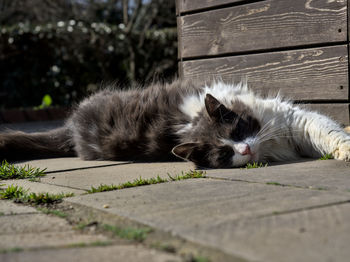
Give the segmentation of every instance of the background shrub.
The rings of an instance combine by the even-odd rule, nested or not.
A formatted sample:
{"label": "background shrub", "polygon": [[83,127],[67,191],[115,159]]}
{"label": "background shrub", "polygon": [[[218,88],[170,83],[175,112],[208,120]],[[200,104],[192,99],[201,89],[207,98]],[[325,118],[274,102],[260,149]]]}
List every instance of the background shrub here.
{"label": "background shrub", "polygon": [[[135,82],[146,82],[157,76],[168,79],[173,77],[177,72],[176,60],[177,56],[176,23],[174,1],[152,0],[145,1],[139,0],[132,1],[104,0],[87,1],[77,0],[40,1],[32,0],[10,1],[0,0],[0,104],[1,108],[40,106],[43,97],[47,94],[51,95],[54,105],[70,105],[82,97],[106,84],[113,82],[121,82],[121,87]],[[13,14],[6,16],[6,11]]]}

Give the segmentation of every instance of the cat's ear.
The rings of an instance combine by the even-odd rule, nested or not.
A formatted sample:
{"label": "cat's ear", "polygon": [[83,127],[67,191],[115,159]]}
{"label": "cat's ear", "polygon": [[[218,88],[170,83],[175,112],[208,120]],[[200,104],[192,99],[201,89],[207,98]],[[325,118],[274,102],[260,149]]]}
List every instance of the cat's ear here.
{"label": "cat's ear", "polygon": [[216,98],[209,94],[206,94],[205,101],[205,106],[207,111],[210,118],[216,122],[224,122],[230,118],[236,117],[235,113],[228,109],[216,99]]}
{"label": "cat's ear", "polygon": [[199,144],[197,143],[184,143],[176,146],[172,149],[172,153],[176,156],[185,160],[189,160],[192,161],[192,156],[195,149],[196,148],[197,148]]}

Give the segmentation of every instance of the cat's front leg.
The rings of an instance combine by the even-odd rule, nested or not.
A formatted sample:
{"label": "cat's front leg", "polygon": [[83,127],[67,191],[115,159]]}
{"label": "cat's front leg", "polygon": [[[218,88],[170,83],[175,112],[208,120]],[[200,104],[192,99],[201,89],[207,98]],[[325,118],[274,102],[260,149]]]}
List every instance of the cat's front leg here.
{"label": "cat's front leg", "polygon": [[350,162],[350,144],[349,142],[341,144],[334,152],[333,155],[335,159],[344,160]]}
{"label": "cat's front leg", "polygon": [[330,154],[336,159],[341,160],[350,161],[350,135],[345,132],[338,124],[329,118],[323,115],[313,112],[306,111],[299,109],[297,109],[294,115],[294,123],[301,132],[303,136],[301,143],[305,143],[310,145],[317,151],[321,154]]}

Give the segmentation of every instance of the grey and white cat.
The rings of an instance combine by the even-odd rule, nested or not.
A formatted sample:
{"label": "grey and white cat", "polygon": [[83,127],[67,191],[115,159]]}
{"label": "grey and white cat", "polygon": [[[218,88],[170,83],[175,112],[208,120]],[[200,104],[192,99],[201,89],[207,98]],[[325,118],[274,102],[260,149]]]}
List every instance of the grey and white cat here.
{"label": "grey and white cat", "polygon": [[243,166],[249,162],[284,161],[295,160],[301,157],[319,157],[324,154],[332,154],[335,159],[350,161],[350,137],[340,126],[330,119],[318,113],[305,110],[279,97],[263,98],[250,91],[245,83],[235,84],[218,81],[207,82],[177,80],[169,84],[153,84],[145,89],[131,89],[126,91],[106,90],[97,93],[82,101],[73,111],[63,127],[49,132],[35,133],[9,132],[0,134],[0,158],[11,160],[34,158],[70,156],[76,155],[85,160],[123,160],[146,161],[164,161],[179,158],[191,161],[200,167],[223,168]]}

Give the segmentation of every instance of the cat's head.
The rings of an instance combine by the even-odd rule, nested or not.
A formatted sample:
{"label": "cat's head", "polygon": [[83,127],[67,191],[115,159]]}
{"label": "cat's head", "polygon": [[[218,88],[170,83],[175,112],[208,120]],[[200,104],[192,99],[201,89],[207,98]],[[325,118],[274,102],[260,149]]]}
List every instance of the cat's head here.
{"label": "cat's head", "polygon": [[249,109],[241,101],[236,101],[232,104],[232,108],[228,108],[211,95],[207,94],[205,98],[205,109],[198,118],[196,124],[193,128],[193,131],[189,137],[189,142],[183,143],[173,148],[172,153],[181,158],[194,162],[197,166],[215,168],[226,168],[243,166],[249,162],[256,162],[259,158],[259,146],[257,142],[257,135],[261,127],[259,121],[254,117]]}

